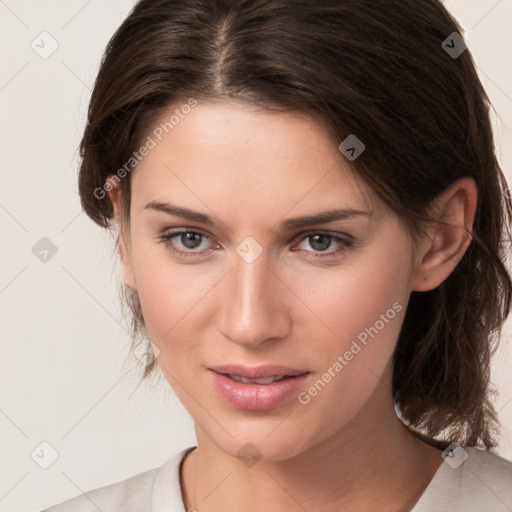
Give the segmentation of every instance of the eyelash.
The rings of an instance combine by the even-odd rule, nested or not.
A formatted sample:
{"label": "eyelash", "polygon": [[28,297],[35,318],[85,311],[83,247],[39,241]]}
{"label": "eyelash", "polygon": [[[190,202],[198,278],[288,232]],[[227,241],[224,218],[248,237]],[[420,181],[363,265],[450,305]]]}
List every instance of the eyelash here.
{"label": "eyelash", "polygon": [[[308,238],[310,238],[316,235],[321,235],[329,237],[331,241],[337,241],[341,244],[338,249],[329,252],[325,251],[321,251],[317,253],[313,253],[307,257],[318,258],[325,258],[340,255],[348,251],[353,245],[353,241],[327,232],[312,231],[305,234],[299,241],[299,243]],[[163,243],[165,247],[180,256],[195,256],[203,254],[206,251],[183,251],[176,249],[171,240],[183,234],[192,233],[197,234],[209,239],[210,237],[205,233],[199,230],[183,230],[181,231],[168,233],[158,237],[161,243]],[[311,253],[311,251],[306,251],[304,252]]]}

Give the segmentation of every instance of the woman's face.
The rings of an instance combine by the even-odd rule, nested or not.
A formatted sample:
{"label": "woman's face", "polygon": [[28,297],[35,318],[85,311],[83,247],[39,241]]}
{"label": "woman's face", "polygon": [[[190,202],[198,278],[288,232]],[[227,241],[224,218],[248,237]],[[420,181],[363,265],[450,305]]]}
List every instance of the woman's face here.
{"label": "woman's face", "polygon": [[[391,406],[391,360],[411,289],[412,248],[406,230],[399,218],[374,197],[370,189],[353,176],[348,162],[319,125],[308,118],[253,110],[236,102],[200,103],[167,131],[155,127],[148,145],[152,147],[133,173],[130,231],[124,268],[127,284],[138,291],[149,337],[159,350],[158,365],[202,433],[223,450],[234,455],[248,443],[268,459],[286,459],[320,443],[329,437],[369,420]],[[229,364],[252,368],[278,364],[306,375],[271,384],[240,383],[211,370]],[[314,216],[333,210],[348,210],[330,221],[297,222],[299,218]],[[195,213],[193,219],[169,213],[171,206]]]}

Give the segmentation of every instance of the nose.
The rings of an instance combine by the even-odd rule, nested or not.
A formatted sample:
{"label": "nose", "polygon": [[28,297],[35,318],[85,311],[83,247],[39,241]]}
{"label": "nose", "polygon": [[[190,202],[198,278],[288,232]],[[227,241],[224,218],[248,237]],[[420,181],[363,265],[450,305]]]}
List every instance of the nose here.
{"label": "nose", "polygon": [[220,327],[221,333],[234,343],[255,348],[267,341],[286,337],[289,333],[291,326],[291,317],[288,305],[290,294],[283,282],[276,276],[277,270],[269,267],[265,251],[253,262],[249,263],[235,253],[233,268],[223,281],[222,296],[220,303]]}

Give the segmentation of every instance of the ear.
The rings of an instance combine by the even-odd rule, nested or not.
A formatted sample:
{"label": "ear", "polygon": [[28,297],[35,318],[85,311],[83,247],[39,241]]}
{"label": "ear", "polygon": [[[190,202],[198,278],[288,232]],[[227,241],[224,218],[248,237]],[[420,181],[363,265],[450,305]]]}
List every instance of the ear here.
{"label": "ear", "polygon": [[109,175],[106,188],[113,206],[113,217],[118,227],[119,235],[119,252],[125,281],[128,287],[136,291],[136,286],[132,266],[130,251],[130,246],[129,233],[125,233],[127,230],[123,220],[122,212],[123,208],[121,189],[119,181]]}
{"label": "ear", "polygon": [[410,284],[413,291],[429,291],[441,284],[451,273],[460,261],[470,244],[473,237],[464,229],[472,230],[477,204],[477,187],[475,181],[468,177],[456,181],[434,200],[433,209],[434,217],[440,221],[432,224],[428,229],[428,236],[419,245],[416,250]]}

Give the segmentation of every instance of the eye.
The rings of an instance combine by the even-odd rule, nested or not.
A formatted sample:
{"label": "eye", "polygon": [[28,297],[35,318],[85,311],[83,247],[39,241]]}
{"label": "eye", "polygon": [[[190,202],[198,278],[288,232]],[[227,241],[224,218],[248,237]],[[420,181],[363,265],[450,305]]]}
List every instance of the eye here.
{"label": "eye", "polygon": [[[214,249],[204,246],[205,242],[212,239],[207,234],[199,230],[182,230],[180,231],[167,233],[157,237],[165,247],[180,256],[198,256]],[[314,232],[304,235],[297,246],[307,241],[313,251],[302,248],[298,250],[308,253],[313,253],[309,257],[330,257],[344,253],[353,245],[353,240],[329,233]],[[326,250],[333,246],[336,247],[332,250]]]}
{"label": "eye", "polygon": [[[312,257],[331,257],[346,252],[349,248],[353,246],[353,241],[330,233],[314,232],[316,233],[310,233],[302,238],[299,245],[307,241],[307,244],[314,250],[300,249],[308,252],[313,252]],[[335,246],[334,250],[327,251],[328,248],[334,246]]]}
{"label": "eye", "polygon": [[[158,237],[164,245],[167,248],[181,256],[192,256],[200,254],[212,249],[205,248],[201,246],[205,239],[210,239],[206,234],[200,231],[186,230],[172,233],[168,233]],[[180,250],[180,245],[176,246],[178,242],[184,250]],[[197,249],[197,251],[191,251]]]}

